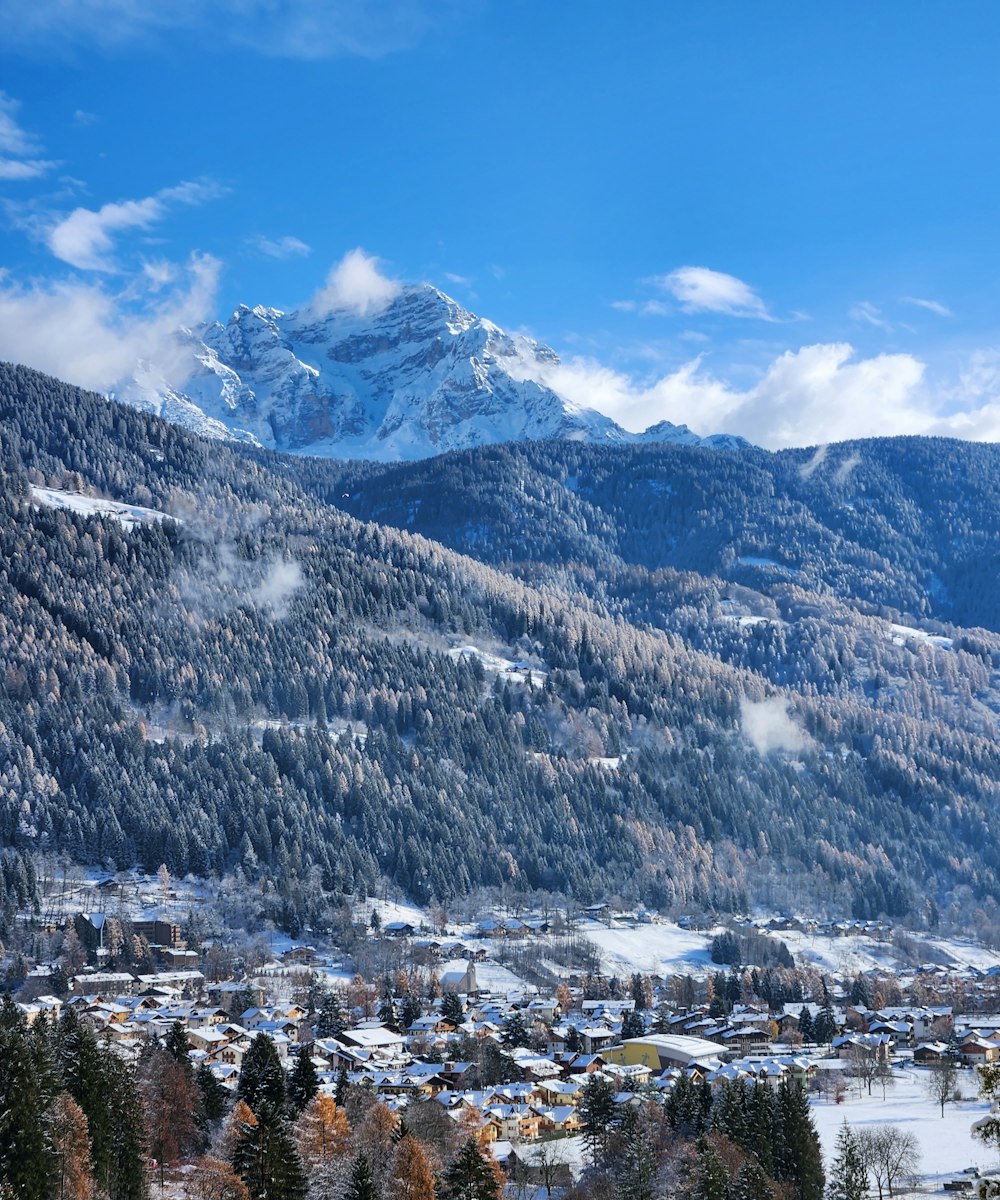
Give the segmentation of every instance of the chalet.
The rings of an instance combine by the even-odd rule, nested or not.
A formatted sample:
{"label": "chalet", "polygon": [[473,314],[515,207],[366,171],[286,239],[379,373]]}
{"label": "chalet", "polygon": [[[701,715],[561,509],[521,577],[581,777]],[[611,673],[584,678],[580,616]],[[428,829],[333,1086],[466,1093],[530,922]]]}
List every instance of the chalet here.
{"label": "chalet", "polygon": [[982,1037],[977,1034],[971,1034],[962,1039],[959,1049],[959,1057],[962,1064],[977,1066],[994,1063],[1000,1060],[1000,1043]]}
{"label": "chalet", "polygon": [[412,937],[416,932],[416,928],[412,923],[401,920],[394,920],[384,924],[382,928],[383,934],[389,937]]}
{"label": "chalet", "polygon": [[916,1045],[913,1054],[913,1060],[916,1065],[939,1065],[949,1056],[949,1046],[944,1042],[926,1042]]}

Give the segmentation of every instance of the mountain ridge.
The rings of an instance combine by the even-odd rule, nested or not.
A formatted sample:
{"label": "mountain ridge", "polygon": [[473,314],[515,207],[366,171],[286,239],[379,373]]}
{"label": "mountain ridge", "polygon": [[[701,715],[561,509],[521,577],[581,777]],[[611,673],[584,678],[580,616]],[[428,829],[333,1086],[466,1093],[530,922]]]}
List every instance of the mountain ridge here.
{"label": "mountain ridge", "polygon": [[302,308],[288,312],[265,306],[239,305],[224,324],[217,321],[178,332],[179,345],[194,365],[183,387],[172,387],[149,366],[112,392],[113,398],[154,413],[204,436],[312,456],[380,461],[413,461],[477,445],[556,438],[611,444],[665,442],[733,449],[747,445],[742,439],[723,434],[703,438],[664,419],[636,435],[597,410],[579,405],[545,383],[546,374],[560,362],[552,348],[523,335],[509,335],[488,319],[477,317],[431,284],[404,288],[387,304],[370,313]]}

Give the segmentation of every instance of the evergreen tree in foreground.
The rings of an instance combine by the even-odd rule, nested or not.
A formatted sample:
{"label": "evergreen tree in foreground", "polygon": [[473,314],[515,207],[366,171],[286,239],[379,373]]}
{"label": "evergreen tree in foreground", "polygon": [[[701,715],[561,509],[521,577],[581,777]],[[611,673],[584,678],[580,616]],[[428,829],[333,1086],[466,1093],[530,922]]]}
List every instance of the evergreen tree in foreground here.
{"label": "evergreen tree in foreground", "polygon": [[294,1115],[302,1111],[316,1095],[319,1090],[319,1082],[309,1046],[301,1046],[297,1053],[294,1066],[288,1077],[287,1086],[288,1104]]}
{"label": "evergreen tree in foreground", "polygon": [[442,1175],[438,1200],[500,1200],[503,1189],[503,1178],[494,1160],[483,1153],[474,1137],[470,1137],[463,1145],[454,1160]]}
{"label": "evergreen tree in foreground", "polygon": [[863,1200],[867,1197],[869,1183],[868,1176],[857,1140],[845,1120],[837,1139],[835,1156],[831,1166],[826,1192],[826,1200]]}

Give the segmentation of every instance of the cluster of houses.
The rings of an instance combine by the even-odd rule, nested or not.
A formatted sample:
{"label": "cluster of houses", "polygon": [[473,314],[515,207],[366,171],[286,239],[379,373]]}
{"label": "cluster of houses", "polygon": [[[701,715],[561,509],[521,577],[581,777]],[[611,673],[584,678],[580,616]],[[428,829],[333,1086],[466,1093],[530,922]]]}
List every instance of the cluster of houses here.
{"label": "cluster of houses", "polygon": [[[453,1117],[477,1129],[484,1143],[519,1145],[552,1134],[572,1134],[582,1126],[579,1105],[587,1078],[599,1071],[613,1083],[618,1104],[635,1105],[671,1088],[681,1073],[710,1080],[744,1078],[774,1083],[789,1075],[807,1084],[862,1040],[876,1040],[886,1055],[908,1046],[916,1061],[932,1061],[933,1046],[947,1053],[956,1038],[963,1061],[993,1061],[976,1056],[981,1042],[1000,1056],[1000,1043],[989,1036],[1000,1030],[1000,1018],[965,1025],[944,1007],[870,1010],[851,1006],[832,1010],[837,1030],[832,1046],[797,1046],[795,1035],[804,1007],[815,1017],[818,1005],[787,1004],[780,1013],[738,1004],[724,1020],[711,1016],[706,1006],[672,1014],[664,1006],[640,1016],[641,1035],[624,1037],[625,1020],[636,1030],[633,999],[586,1000],[579,991],[562,991],[563,1012],[555,996],[526,991],[502,995],[479,992],[474,959],[446,963],[440,977],[442,987],[461,996],[461,1016],[446,1016],[440,999],[424,1002],[420,1014],[404,1029],[352,1012],[349,1025],[332,1037],[315,1036],[317,1014],[279,993],[288,989],[288,969],[306,965],[311,953],[300,946],[247,982],[210,983],[196,970],[134,975],[124,972],[88,972],[73,979],[74,994],[63,1000],[47,995],[21,1005],[31,1021],[42,1011],[56,1017],[66,1004],[125,1056],[138,1054],[146,1039],[163,1037],[176,1021],[185,1027],[195,1063],[206,1065],[226,1088],[234,1089],[252,1039],[262,1032],[272,1038],[281,1059],[288,1063],[306,1045],[323,1088],[333,1092],[341,1078],[367,1086],[393,1109],[421,1099],[434,1099]],[[483,1059],[491,1042],[501,1046],[515,1078],[484,1087]],[[532,1033],[532,1048],[502,1044],[514,1016]],[[232,1003],[250,992],[263,1002],[234,1013]]]}

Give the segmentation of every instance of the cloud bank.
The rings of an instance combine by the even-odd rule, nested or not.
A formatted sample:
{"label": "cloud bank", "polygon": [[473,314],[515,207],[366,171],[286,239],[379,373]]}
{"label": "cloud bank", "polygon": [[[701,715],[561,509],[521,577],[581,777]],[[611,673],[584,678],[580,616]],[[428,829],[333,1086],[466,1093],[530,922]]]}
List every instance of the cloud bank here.
{"label": "cloud bank", "polygon": [[104,392],[132,374],[140,361],[152,362],[173,386],[183,383],[191,367],[190,352],[181,348],[176,339],[178,329],[213,317],[220,263],[209,255],[194,255],[178,273],[172,286],[156,284],[137,294],[135,282],[127,293],[110,291],[104,284],[70,280],[42,282],[21,286],[0,276],[0,359],[23,363],[73,383]]}

